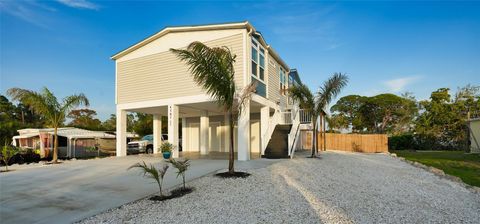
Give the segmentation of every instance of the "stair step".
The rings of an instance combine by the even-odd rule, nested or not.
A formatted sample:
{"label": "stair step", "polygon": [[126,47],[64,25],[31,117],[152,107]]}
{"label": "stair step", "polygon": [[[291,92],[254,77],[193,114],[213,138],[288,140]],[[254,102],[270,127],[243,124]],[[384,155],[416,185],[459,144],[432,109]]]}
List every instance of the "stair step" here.
{"label": "stair step", "polygon": [[267,145],[267,147],[265,151],[265,155],[261,156],[264,158],[278,159],[279,158],[288,158],[288,136],[292,127],[292,125],[276,125],[276,126],[273,132],[270,140]]}

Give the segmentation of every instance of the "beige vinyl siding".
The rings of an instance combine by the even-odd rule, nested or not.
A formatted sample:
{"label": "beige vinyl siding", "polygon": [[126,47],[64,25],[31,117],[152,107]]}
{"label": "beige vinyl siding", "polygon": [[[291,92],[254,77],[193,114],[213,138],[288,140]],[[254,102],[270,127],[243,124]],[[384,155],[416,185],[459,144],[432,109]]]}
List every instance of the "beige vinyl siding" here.
{"label": "beige vinyl siding", "polygon": [[[195,84],[187,66],[182,62],[172,53],[167,51],[157,53],[125,61],[117,62],[117,81],[116,85],[117,91],[117,103],[119,104],[171,98],[178,97],[198,95],[204,93],[200,86]],[[235,66],[235,81],[238,86],[243,86],[243,59],[242,55],[243,49],[243,39],[242,34],[238,34],[210,41],[204,43],[209,46],[228,46],[232,52],[237,55]]]}
{"label": "beige vinyl siding", "polygon": [[268,69],[268,96],[269,100],[276,102],[279,98],[281,103],[280,105],[286,105],[286,97],[280,94],[280,86],[279,63],[270,55],[269,54]]}

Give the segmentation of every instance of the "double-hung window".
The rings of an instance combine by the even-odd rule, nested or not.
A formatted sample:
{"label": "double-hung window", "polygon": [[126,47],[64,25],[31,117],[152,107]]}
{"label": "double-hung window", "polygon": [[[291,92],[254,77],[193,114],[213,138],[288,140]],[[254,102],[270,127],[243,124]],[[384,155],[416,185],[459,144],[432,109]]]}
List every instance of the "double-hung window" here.
{"label": "double-hung window", "polygon": [[252,39],[252,53],[251,51],[252,57],[251,55],[252,62],[251,66],[252,74],[256,79],[261,81],[264,82],[265,80],[265,49],[254,39]]}
{"label": "double-hung window", "polygon": [[280,69],[279,67],[280,84],[280,91],[282,95],[286,95],[287,83],[286,71],[281,67],[279,65]]}
{"label": "double-hung window", "polygon": [[265,50],[262,46],[256,39],[252,38],[251,59],[251,72],[252,82],[256,82],[256,94],[260,95],[261,96],[266,97],[267,93],[266,94],[265,72],[265,55],[266,51]]}

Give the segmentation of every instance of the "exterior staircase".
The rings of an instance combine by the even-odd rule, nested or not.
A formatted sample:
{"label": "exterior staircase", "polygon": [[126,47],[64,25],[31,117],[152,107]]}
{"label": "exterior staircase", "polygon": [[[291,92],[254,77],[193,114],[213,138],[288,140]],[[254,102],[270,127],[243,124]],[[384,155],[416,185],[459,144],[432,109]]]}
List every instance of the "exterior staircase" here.
{"label": "exterior staircase", "polygon": [[265,158],[275,159],[282,158],[289,158],[288,141],[288,136],[292,127],[292,125],[286,124],[280,124],[276,125],[269,142],[268,143],[265,152],[266,153],[262,156]]}
{"label": "exterior staircase", "polygon": [[275,159],[278,158],[293,158],[294,152],[298,147],[300,132],[300,124],[311,123],[311,115],[295,106],[293,110],[284,112],[277,111],[270,119],[269,125],[267,130],[263,137],[263,146],[262,157]]}

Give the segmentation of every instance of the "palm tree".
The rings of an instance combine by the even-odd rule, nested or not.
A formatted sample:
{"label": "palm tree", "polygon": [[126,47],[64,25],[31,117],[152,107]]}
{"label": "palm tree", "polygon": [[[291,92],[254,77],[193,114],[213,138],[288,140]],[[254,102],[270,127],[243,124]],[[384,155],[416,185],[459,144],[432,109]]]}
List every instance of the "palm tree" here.
{"label": "palm tree", "polygon": [[229,48],[225,47],[213,47],[211,48],[200,42],[196,41],[188,45],[187,49],[170,49],[180,60],[185,62],[189,67],[189,69],[192,73],[194,81],[204,89],[230,117],[229,127],[230,133],[229,162],[228,172],[233,175],[235,173],[234,168],[234,116],[236,112],[240,112],[255,88],[254,84],[251,84],[244,89],[241,94],[237,94],[234,76],[234,66],[236,55],[232,54]]}
{"label": "palm tree", "polygon": [[28,106],[33,109],[44,117],[50,127],[54,128],[54,149],[52,162],[57,164],[58,154],[58,138],[57,133],[58,129],[63,123],[67,114],[73,109],[77,107],[82,104],[88,107],[89,102],[84,94],[72,95],[64,98],[61,104],[54,95],[48,88],[45,87],[39,92],[18,88],[12,88],[7,91],[7,94],[13,98],[13,100],[18,100],[22,102]]}
{"label": "palm tree", "polygon": [[161,199],[165,197],[162,190],[163,182],[165,175],[169,167],[167,164],[163,164],[161,168],[157,170],[153,164],[151,164],[147,165],[143,160],[142,163],[137,163],[129,167],[127,170],[129,170],[133,168],[137,168],[141,170],[143,172],[143,176],[149,178],[153,179],[157,182],[159,189]]}
{"label": "palm tree", "polygon": [[294,101],[298,102],[300,108],[311,114],[312,118],[313,132],[312,147],[312,151],[311,158],[316,157],[316,153],[318,149],[317,134],[318,136],[317,124],[318,118],[322,119],[325,114],[324,109],[331,101],[335,97],[339,94],[342,88],[346,86],[348,82],[348,78],[345,74],[339,73],[334,73],[333,76],[326,80],[316,93],[315,92],[315,96],[308,87],[304,84],[297,85],[289,88],[290,95]]}
{"label": "palm tree", "polygon": [[186,188],[185,179],[186,172],[188,169],[190,165],[190,161],[187,157],[186,159],[182,161],[173,159],[174,158],[170,158],[167,162],[172,164],[177,170],[177,178],[180,176],[182,176],[183,184],[183,188],[182,188],[185,192]]}

